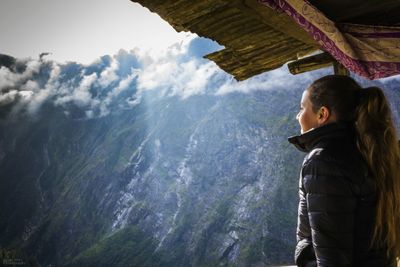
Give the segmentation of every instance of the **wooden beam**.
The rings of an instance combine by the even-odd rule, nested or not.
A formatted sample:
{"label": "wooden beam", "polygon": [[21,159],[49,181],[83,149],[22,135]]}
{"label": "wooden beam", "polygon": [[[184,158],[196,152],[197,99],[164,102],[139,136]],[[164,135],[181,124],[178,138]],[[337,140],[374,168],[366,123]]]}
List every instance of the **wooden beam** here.
{"label": "wooden beam", "polygon": [[295,75],[298,74],[319,69],[321,68],[333,66],[334,70],[334,74],[339,75],[349,75],[349,71],[341,64],[334,59],[331,55],[326,52],[307,57],[288,63],[288,67],[290,72]]}
{"label": "wooden beam", "polygon": [[323,53],[322,53],[300,59],[293,62],[288,63],[288,67],[290,72],[295,75],[298,74],[318,69],[331,66],[335,60],[331,55],[325,52]]}

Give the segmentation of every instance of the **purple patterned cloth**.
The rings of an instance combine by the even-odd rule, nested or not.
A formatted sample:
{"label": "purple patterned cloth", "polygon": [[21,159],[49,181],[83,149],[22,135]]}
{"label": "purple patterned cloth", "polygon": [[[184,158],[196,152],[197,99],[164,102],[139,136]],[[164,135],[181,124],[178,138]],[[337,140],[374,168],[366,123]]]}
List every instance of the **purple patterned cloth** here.
{"label": "purple patterned cloth", "polygon": [[315,41],[321,45],[321,49],[329,53],[339,62],[349,70],[361,76],[371,79],[377,79],[400,74],[400,27],[360,25],[344,23],[335,23],[327,18],[324,14],[305,0],[259,0],[259,2],[279,12],[285,13],[310,34]]}

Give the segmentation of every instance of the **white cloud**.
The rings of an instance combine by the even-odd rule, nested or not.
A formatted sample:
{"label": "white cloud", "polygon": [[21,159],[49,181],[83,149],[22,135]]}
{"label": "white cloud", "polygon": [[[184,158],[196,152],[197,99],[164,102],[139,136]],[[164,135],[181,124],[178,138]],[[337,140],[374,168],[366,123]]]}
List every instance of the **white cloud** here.
{"label": "white cloud", "polygon": [[72,88],[72,92],[67,92],[70,93],[60,97],[59,96],[55,102],[56,105],[62,105],[66,103],[72,102],[76,104],[78,106],[83,107],[88,106],[92,104],[95,104],[96,100],[93,99],[91,94],[90,91],[91,86],[94,84],[98,77],[96,73],[93,73],[89,75],[83,75],[82,73],[82,78],[80,83],[78,87],[74,88]]}
{"label": "white cloud", "polygon": [[23,73],[16,73],[5,67],[0,67],[0,92],[4,91],[2,90],[7,90],[11,88],[14,89],[20,86],[33,76],[35,74],[39,73],[41,64],[41,62],[35,60],[31,60],[27,62],[23,61],[20,63],[26,63],[26,67]]}
{"label": "white cloud", "polygon": [[118,79],[116,72],[118,70],[119,66],[119,64],[117,60],[116,59],[112,59],[112,60],[109,67],[108,67],[100,73],[100,78],[99,76],[98,83],[101,85],[99,86],[105,87],[109,86],[111,83]]}
{"label": "white cloud", "polygon": [[137,69],[132,69],[130,74],[124,79],[120,81],[118,85],[110,94],[113,96],[117,96],[122,92],[127,89],[132,82],[139,74],[139,70]]}
{"label": "white cloud", "polygon": [[49,79],[43,89],[38,89],[37,83],[30,81],[25,86],[32,88],[31,94],[29,98],[28,107],[28,111],[33,114],[37,112],[43,103],[51,96],[57,94],[59,88],[59,84],[60,68],[57,64],[53,63],[51,66],[51,70]]}
{"label": "white cloud", "polygon": [[316,73],[326,74],[327,69],[316,70],[318,71],[311,72],[295,75],[290,74],[285,65],[283,67],[249,79],[242,81],[238,82],[232,78],[233,79],[228,80],[217,89],[216,95],[222,95],[235,92],[248,93],[254,91],[275,90],[277,89],[282,90],[291,89],[299,86],[299,84],[306,86],[312,83],[316,76]]}
{"label": "white cloud", "polygon": [[17,90],[12,90],[4,94],[0,95],[0,105],[5,105],[14,102],[17,96],[19,95]]}
{"label": "white cloud", "polygon": [[21,88],[21,90],[26,91],[36,92],[40,90],[39,86],[37,82],[32,80],[29,80],[19,88]]}
{"label": "white cloud", "polygon": [[29,101],[30,101],[31,97],[32,97],[33,93],[32,91],[22,91],[12,90],[8,92],[0,95],[0,106],[6,105],[12,103],[14,103],[17,99],[25,103]]}
{"label": "white cloud", "polygon": [[16,75],[9,70],[9,69],[5,67],[1,67],[0,70],[0,92],[13,86],[16,82]]}
{"label": "white cloud", "polygon": [[208,85],[211,81],[211,77],[220,71],[217,66],[213,63],[200,63],[196,60],[192,60],[190,61],[179,65],[177,72],[174,79],[173,78],[174,82],[170,95],[179,95],[184,99],[194,95],[204,94],[206,91]]}
{"label": "white cloud", "polygon": [[100,107],[100,115],[98,116],[102,117],[108,115],[110,112],[110,106],[113,100],[120,94],[128,88],[134,79],[138,76],[139,70],[135,69],[131,69],[131,72],[125,79],[121,80],[115,88],[107,94],[106,98],[99,101]]}
{"label": "white cloud", "polygon": [[31,98],[34,93],[31,91],[19,91],[19,94],[22,98],[23,99],[26,101],[30,99],[31,99]]}
{"label": "white cloud", "polygon": [[[126,53],[128,57],[133,57],[132,66],[127,65],[130,61],[124,62],[123,55],[110,57],[110,63],[106,68],[101,60],[89,67],[80,64],[76,69],[75,65],[62,65],[49,61],[44,62],[35,60],[26,61],[26,69],[22,74],[15,73],[6,68],[0,68],[0,88],[5,88],[4,93],[0,94],[1,99],[0,103],[18,100],[21,105],[27,105],[28,112],[36,113],[46,100],[50,100],[55,105],[63,108],[66,114],[70,114],[69,109],[70,104],[75,105],[83,110],[88,118],[105,116],[116,109],[136,106],[141,103],[144,91],[153,91],[160,97],[179,96],[182,100],[200,94],[222,95],[234,92],[248,93],[256,90],[289,89],[297,87],[299,83],[305,84],[311,83],[315,73],[311,74],[307,73],[296,76],[291,76],[285,67],[241,82],[237,82],[223,71],[213,62],[189,56],[189,42],[182,42],[167,48],[163,54],[153,54],[148,51],[136,49]],[[44,64],[50,70],[49,80],[45,81],[35,78],[35,74],[39,73],[42,64]],[[127,97],[124,93],[128,90],[133,94]],[[126,70],[131,67],[130,73],[126,76]],[[71,76],[74,71],[80,74]],[[118,74],[124,72],[124,77]]]}
{"label": "white cloud", "polygon": [[178,66],[177,66],[176,62],[171,61],[167,62],[155,62],[150,65],[145,67],[140,74],[138,80],[138,89],[150,90],[162,87],[169,86],[175,78],[174,74],[177,74],[178,70]]}
{"label": "white cloud", "polygon": [[165,44],[157,49],[150,46],[144,46],[136,47],[130,51],[139,59],[142,64],[146,65],[150,65],[151,63],[169,60],[174,60],[178,58],[187,54],[191,40],[192,41],[199,36],[191,33],[183,32],[181,33],[184,38],[177,40],[173,43]]}
{"label": "white cloud", "polygon": [[188,52],[189,41],[172,46],[164,53],[154,56],[137,52],[143,64],[143,68],[138,75],[138,81],[137,85],[139,92],[146,90],[159,90],[160,95],[165,95],[172,96],[177,95],[184,99],[194,95],[204,94],[214,75],[223,73],[213,62],[208,62],[204,60],[195,58],[185,58]]}
{"label": "white cloud", "polygon": [[3,105],[11,103],[14,103],[12,113],[17,113],[21,108],[27,104],[34,105],[33,100],[35,93],[42,93],[37,82],[33,80],[34,75],[39,73],[41,66],[42,62],[35,60],[23,59],[25,60],[19,60],[18,64],[25,64],[25,70],[21,73],[15,72],[5,67],[0,67],[0,104]]}
{"label": "white cloud", "polygon": [[28,78],[32,77],[32,75],[39,72],[42,64],[42,62],[37,60],[29,60],[26,65],[26,69],[23,75],[25,77],[23,78]]}
{"label": "white cloud", "polygon": [[[26,70],[21,74],[16,74],[6,68],[0,68],[0,76],[3,80],[1,87],[15,87],[20,93],[12,91],[6,95],[2,95],[3,102],[8,101],[20,100],[21,104],[27,105],[29,113],[36,113],[45,101],[51,99],[55,105],[68,109],[69,104],[73,104],[81,108],[85,111],[88,118],[108,115],[111,111],[119,106],[135,106],[141,102],[143,92],[149,90],[156,91],[160,97],[180,96],[183,100],[194,95],[209,94],[222,95],[233,92],[247,93],[256,90],[267,90],[275,88],[291,87],[296,79],[287,79],[288,73],[284,68],[241,82],[237,82],[217,67],[215,63],[194,57],[188,58],[188,52],[189,42],[183,42],[170,47],[162,54],[154,55],[137,49],[128,53],[139,61],[140,69],[136,69],[132,66],[131,73],[123,78],[118,76],[118,71],[121,67],[117,57],[111,57],[111,64],[98,72],[87,74],[87,69],[84,65],[78,76],[69,76],[68,72],[62,73],[63,65],[52,62],[43,62],[32,60],[26,63]],[[51,71],[48,81],[42,87],[34,77],[34,74],[39,73],[41,64],[47,64]],[[136,93],[123,100],[118,97],[131,86],[135,80]],[[100,67],[102,62],[98,61]],[[303,75],[302,79],[308,77]]]}

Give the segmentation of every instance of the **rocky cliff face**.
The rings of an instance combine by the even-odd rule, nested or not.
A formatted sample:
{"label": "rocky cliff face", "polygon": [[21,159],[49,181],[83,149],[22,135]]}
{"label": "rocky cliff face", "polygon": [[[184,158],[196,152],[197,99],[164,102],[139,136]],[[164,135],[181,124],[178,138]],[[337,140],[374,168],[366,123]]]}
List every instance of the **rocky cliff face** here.
{"label": "rocky cliff face", "polygon": [[[299,99],[305,85],[299,84],[298,88],[287,90],[256,91],[252,93],[233,93],[221,96],[204,94],[182,99],[177,96],[160,96],[155,90],[143,93],[141,102],[133,107],[116,109],[104,116],[88,118],[82,108],[72,106],[67,111],[46,102],[35,116],[10,114],[8,105],[1,106],[0,143],[0,246],[11,251],[16,250],[27,258],[42,265],[71,266],[265,266],[291,263],[295,240],[298,174],[303,155],[288,145],[286,137],[299,131],[295,117]],[[389,92],[397,102],[399,94],[389,89]],[[133,83],[130,90],[138,90]]]}

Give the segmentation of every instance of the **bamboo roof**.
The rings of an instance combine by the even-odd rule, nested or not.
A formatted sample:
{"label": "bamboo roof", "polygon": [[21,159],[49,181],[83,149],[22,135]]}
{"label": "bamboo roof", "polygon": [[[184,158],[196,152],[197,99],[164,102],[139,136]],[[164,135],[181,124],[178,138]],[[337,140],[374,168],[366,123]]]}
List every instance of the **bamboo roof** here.
{"label": "bamboo roof", "polygon": [[287,16],[262,5],[255,0],[205,0],[201,1],[185,0],[132,0],[158,14],[178,31],[189,31],[201,36],[214,40],[226,48],[204,56],[213,61],[222,69],[231,74],[238,80],[244,80],[255,75],[278,68],[288,62],[315,51],[319,49],[319,45],[302,29]]}

